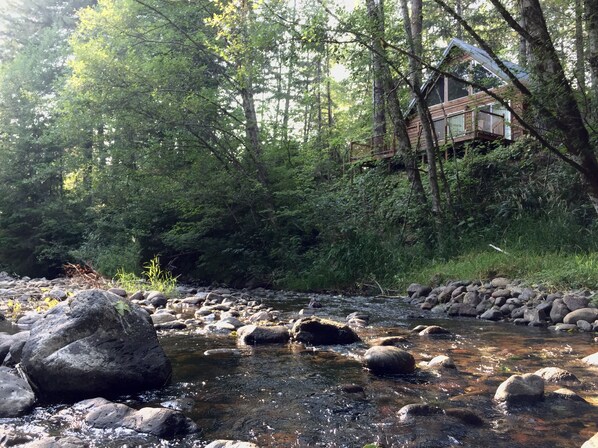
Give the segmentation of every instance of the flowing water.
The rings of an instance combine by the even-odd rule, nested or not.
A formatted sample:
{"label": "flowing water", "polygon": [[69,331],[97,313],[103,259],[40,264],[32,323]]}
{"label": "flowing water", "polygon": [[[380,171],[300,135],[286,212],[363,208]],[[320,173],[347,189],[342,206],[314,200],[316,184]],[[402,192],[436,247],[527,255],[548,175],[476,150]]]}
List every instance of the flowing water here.
{"label": "flowing water", "polygon": [[[418,370],[415,375],[378,377],[363,369],[357,358],[368,348],[365,344],[311,348],[295,344],[271,346],[239,347],[233,337],[169,332],[161,337],[161,343],[172,361],[174,373],[172,384],[161,390],[124,398],[124,402],[132,406],[165,405],[180,409],[203,429],[201,433],[185,439],[165,442],[128,432],[93,432],[74,421],[66,406],[39,407],[30,415],[21,419],[0,420],[0,430],[19,427],[24,434],[78,435],[92,446],[199,446],[218,438],[252,441],[263,447],[359,447],[376,442],[388,447],[579,447],[598,430],[598,369],[583,365],[579,359],[598,350],[591,334],[558,334],[546,329],[522,327],[473,319],[432,319],[422,316],[420,311],[396,299],[330,296],[320,298],[325,307],[318,314],[342,320],[351,312],[362,311],[370,314],[370,326],[357,331],[363,339],[404,334],[418,324],[437,324],[449,329],[455,337],[438,340],[411,334],[404,347],[420,362],[441,354],[451,356],[458,369]],[[561,387],[547,383],[545,400],[539,404],[506,410],[491,400],[498,385],[514,373],[532,373],[540,368],[552,366],[568,369],[582,381],[580,385],[570,385],[587,403],[554,398],[550,392]],[[455,408],[469,409],[483,418],[483,426],[474,426],[444,415],[422,416],[406,422],[399,422],[397,412],[404,404],[429,402],[444,409]],[[282,319],[296,317],[296,312],[310,301],[310,297],[293,294],[268,295],[263,302],[283,312]],[[228,348],[238,350],[207,356],[205,350]]]}

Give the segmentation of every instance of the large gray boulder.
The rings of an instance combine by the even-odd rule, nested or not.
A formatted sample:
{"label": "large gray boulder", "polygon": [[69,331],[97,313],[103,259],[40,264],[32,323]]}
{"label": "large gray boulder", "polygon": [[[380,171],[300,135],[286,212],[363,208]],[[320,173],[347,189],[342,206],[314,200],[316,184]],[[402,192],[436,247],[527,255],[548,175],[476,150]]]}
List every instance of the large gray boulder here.
{"label": "large gray boulder", "polygon": [[550,318],[553,323],[561,323],[566,315],[570,313],[571,310],[566,306],[562,299],[559,298],[554,300],[552,307],[550,311]]}
{"label": "large gray boulder", "polygon": [[510,377],[505,381],[499,385],[494,397],[495,401],[506,403],[507,405],[533,403],[542,400],[544,395],[544,379],[538,375],[532,374],[526,374],[524,375],[514,375]]}
{"label": "large gray boulder", "polygon": [[186,417],[179,411],[163,408],[145,407],[137,410],[123,404],[107,402],[94,407],[85,417],[86,424],[94,428],[101,429],[110,429],[127,428],[137,432],[150,434],[162,438],[170,438],[187,435],[198,431],[197,427],[193,421]]}
{"label": "large gray boulder", "polygon": [[25,413],[31,409],[35,401],[35,397],[31,388],[27,382],[18,376],[14,374],[7,368],[0,368],[0,418],[16,417]]}
{"label": "large gray boulder", "polygon": [[256,345],[276,343],[285,343],[289,341],[290,337],[288,329],[282,326],[267,326],[247,325],[240,327],[237,331],[238,341],[243,344],[248,345]]}
{"label": "large gray boulder", "polygon": [[348,325],[327,319],[322,319],[315,317],[309,317],[298,320],[293,326],[291,332],[291,336],[295,341],[311,345],[351,344],[360,340],[356,333]]}
{"label": "large gray boulder", "polygon": [[82,398],[104,395],[110,396],[163,386],[171,377],[171,365],[160,345],[148,315],[144,310],[114,294],[100,290],[87,290],[79,293],[48,311],[32,328],[29,338],[23,348],[21,364],[34,390],[44,397],[65,399]]}
{"label": "large gray boulder", "polygon": [[566,324],[577,324],[577,322],[581,320],[589,322],[594,322],[598,317],[598,308],[579,308],[569,313],[564,317],[563,322]]}
{"label": "large gray boulder", "polygon": [[414,372],[415,368],[415,359],[410,353],[397,347],[391,346],[374,346],[367,350],[363,357],[363,363],[370,371],[376,374],[410,374]]}

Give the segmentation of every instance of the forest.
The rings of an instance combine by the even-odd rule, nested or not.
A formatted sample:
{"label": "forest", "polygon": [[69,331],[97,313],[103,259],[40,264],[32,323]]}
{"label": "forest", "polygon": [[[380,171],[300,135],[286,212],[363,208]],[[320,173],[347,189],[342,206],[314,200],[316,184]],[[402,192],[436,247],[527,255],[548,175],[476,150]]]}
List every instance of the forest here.
{"label": "forest", "polygon": [[[163,269],[187,281],[308,290],[401,288],[412,281],[439,283],[449,279],[490,277],[499,274],[557,286],[598,287],[598,0],[345,0],[7,0],[0,8],[0,269],[23,276],[59,276],[66,262],[85,265],[110,278],[119,272],[140,273],[145,263],[158,256]],[[430,79],[444,79],[488,93],[521,130],[521,138],[460,142],[439,139],[426,91]],[[479,50],[503,75],[504,90],[439,65],[454,38]],[[409,141],[409,117],[418,116],[424,143]],[[371,152],[369,157],[352,158],[355,141]],[[375,157],[379,149],[392,148],[390,157]]]}

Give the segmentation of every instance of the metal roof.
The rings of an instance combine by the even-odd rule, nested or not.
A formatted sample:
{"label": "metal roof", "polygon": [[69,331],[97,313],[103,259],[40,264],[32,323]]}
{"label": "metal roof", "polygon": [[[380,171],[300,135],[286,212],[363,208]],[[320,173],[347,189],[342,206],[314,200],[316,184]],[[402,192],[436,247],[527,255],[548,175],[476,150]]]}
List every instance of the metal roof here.
{"label": "metal roof", "polygon": [[[454,37],[444,51],[439,63],[435,66],[438,70],[446,61],[450,53],[455,47],[458,48],[468,55],[497,77],[506,82],[510,82],[510,78],[498,65],[487,52]],[[521,66],[505,60],[501,61],[512,74],[522,81],[527,81],[529,77],[528,73]],[[423,85],[421,90],[427,97],[428,90],[436,81],[441,74],[435,71]],[[407,111],[406,116],[410,115],[413,111],[416,101],[414,98],[410,103]]]}

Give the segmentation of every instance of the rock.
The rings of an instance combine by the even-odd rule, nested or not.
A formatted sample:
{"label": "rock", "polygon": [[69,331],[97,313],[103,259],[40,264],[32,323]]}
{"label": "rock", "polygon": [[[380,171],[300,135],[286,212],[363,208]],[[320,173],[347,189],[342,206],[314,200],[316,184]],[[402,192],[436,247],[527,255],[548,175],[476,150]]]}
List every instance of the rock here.
{"label": "rock", "polygon": [[205,446],[205,448],[260,448],[259,446],[253,443],[249,442],[233,440],[217,440],[212,442]]}
{"label": "rock", "polygon": [[588,322],[584,320],[578,320],[576,326],[582,331],[590,332],[593,330],[592,326],[593,325]]}
{"label": "rock", "polygon": [[403,406],[397,413],[399,420],[403,422],[407,422],[418,416],[431,416],[435,415],[442,414],[442,410],[441,408],[424,403],[414,403]]}
{"label": "rock", "polygon": [[409,374],[414,372],[415,368],[415,360],[413,356],[406,351],[396,347],[390,346],[374,346],[367,350],[363,357],[363,363],[370,371],[376,374]]}
{"label": "rock", "polygon": [[116,287],[114,287],[107,290],[110,292],[119,296],[125,298],[127,297],[127,293],[125,289]]}
{"label": "rock", "polygon": [[19,445],[19,447],[24,448],[88,448],[90,444],[76,437],[72,436],[68,436],[66,437],[44,437],[35,441],[27,443],[23,445]]}
{"label": "rock", "polygon": [[268,322],[272,320],[272,317],[270,313],[266,311],[259,311],[249,317],[249,321],[252,323],[264,322]]}
{"label": "rock", "polygon": [[18,319],[17,323],[18,327],[25,330],[29,330],[37,321],[41,319],[42,315],[41,313],[35,312],[30,312]]}
{"label": "rock", "polygon": [[495,321],[502,320],[504,316],[503,315],[501,311],[497,308],[492,308],[481,314],[480,319]]}
{"label": "rock", "polygon": [[420,286],[411,297],[414,298],[422,298],[427,296],[431,293],[432,289],[430,286]]}
{"label": "rock", "polygon": [[294,324],[291,333],[292,337],[295,341],[311,345],[348,344],[359,341],[357,334],[347,325],[334,321],[326,319],[322,319],[315,317],[301,318]]}
{"label": "rock", "polygon": [[323,306],[321,302],[317,299],[316,298],[312,298],[309,303],[308,306],[310,308],[322,308]]}
{"label": "rock", "polygon": [[592,366],[597,366],[598,368],[598,352],[597,352],[593,354],[585,357],[581,361]]}
{"label": "rock", "polygon": [[151,317],[152,323],[155,325],[160,324],[164,324],[164,323],[176,321],[176,317],[173,315],[169,313],[155,313],[151,315]]}
{"label": "rock", "polygon": [[27,382],[18,376],[14,374],[7,368],[2,367],[0,370],[0,418],[7,418],[16,417],[27,412],[32,408],[35,401],[35,396],[33,391]]}
{"label": "rock", "polygon": [[449,357],[445,355],[438,355],[430,360],[430,361],[426,363],[426,366],[432,368],[439,368],[437,367],[443,368],[456,369],[456,366],[453,360]]}
{"label": "rock", "polygon": [[534,374],[527,374],[523,375],[513,375],[504,382],[500,384],[495,394],[494,399],[499,402],[503,402],[507,404],[514,404],[533,403],[542,399],[544,394],[544,381],[542,377]]}
{"label": "rock", "polygon": [[544,312],[547,316],[549,316],[553,303],[551,302],[541,302],[536,306],[536,310],[537,309]]}
{"label": "rock", "polygon": [[155,324],[154,327],[155,330],[182,330],[187,328],[187,325],[183,322],[176,320],[159,324]]}
{"label": "rock", "polygon": [[505,278],[501,277],[498,277],[491,280],[491,286],[495,288],[507,288],[509,285],[509,280]]}
{"label": "rock", "polygon": [[464,423],[474,426],[484,426],[484,420],[479,415],[472,411],[468,409],[460,408],[450,408],[444,410],[445,415],[455,418],[459,420]]}
{"label": "rock", "polygon": [[569,310],[573,311],[584,308],[587,308],[589,303],[589,298],[571,294],[569,294],[564,296],[562,300]]}
{"label": "rock", "polygon": [[563,322],[564,317],[572,311],[565,305],[562,299],[558,298],[553,301],[551,310],[550,311],[550,317],[551,321],[555,323],[559,323]]}
{"label": "rock", "polygon": [[423,310],[430,310],[435,307],[438,303],[438,297],[436,296],[430,296],[425,299],[425,301],[419,307]]}
{"label": "rock", "polygon": [[412,283],[414,284],[410,284],[407,289],[407,294],[409,297],[413,296],[415,292],[419,290],[421,287],[421,285],[420,284]]}
{"label": "rock", "polygon": [[598,433],[596,433],[593,437],[586,441],[581,447],[582,448],[598,448]]}
{"label": "rock", "polygon": [[443,327],[433,325],[425,328],[421,330],[418,334],[421,336],[443,336],[445,337],[451,335],[451,333]]}
{"label": "rock", "polygon": [[139,290],[140,291],[137,291],[129,297],[129,300],[132,301],[139,301],[144,300],[144,296],[143,292]]}
{"label": "rock", "polygon": [[566,388],[561,388],[552,392],[550,396],[560,399],[574,401],[582,403],[587,403],[587,401],[570,389]]}
{"label": "rock", "polygon": [[113,294],[99,290],[88,290],[79,293],[51,309],[33,327],[23,349],[21,365],[34,389],[45,397],[73,398],[128,393],[163,386],[171,377],[171,365],[158,342],[156,334],[146,312],[136,305],[128,302]]}
{"label": "rock", "polygon": [[[463,304],[470,305],[475,308],[481,301],[482,300],[478,292],[474,290],[475,291],[470,291],[465,294],[463,300]],[[476,314],[477,316],[477,311]]]}
{"label": "rock", "polygon": [[401,346],[408,342],[407,338],[403,336],[390,336],[388,337],[383,337],[374,339],[370,341],[370,346]]}
{"label": "rock", "polygon": [[85,417],[85,423],[93,428],[102,429],[110,429],[127,428],[138,432],[151,434],[160,438],[170,438],[187,435],[198,431],[198,429],[194,422],[187,418],[180,412],[175,410],[163,408],[153,408],[147,407],[136,410],[123,404],[115,403],[107,403],[92,409]]}
{"label": "rock", "polygon": [[531,309],[527,308],[524,312],[524,318],[528,323],[529,326],[546,326],[547,324],[546,319],[546,315],[544,311],[537,309]]}
{"label": "rock", "polygon": [[562,324],[557,324],[554,328],[555,331],[559,331],[560,332],[577,330],[578,328],[576,324],[564,324],[560,323]]}
{"label": "rock", "polygon": [[[30,331],[23,331],[12,335],[9,339],[10,344],[8,349],[8,353],[5,355],[3,363],[2,362],[2,355],[0,352],[0,363],[4,365],[10,367],[14,367],[21,361],[23,348],[25,344],[29,337]],[[0,351],[2,351],[0,346]]]}
{"label": "rock", "polygon": [[237,349],[229,348],[220,348],[218,349],[211,349],[207,350],[204,352],[204,356],[226,356],[235,357],[242,356],[242,351]]}
{"label": "rock", "polygon": [[348,315],[345,319],[348,322],[352,320],[356,319],[364,321],[369,322],[370,316],[363,312],[361,312],[357,311],[359,312],[354,312]]}
{"label": "rock", "polygon": [[248,325],[239,328],[237,331],[238,341],[246,345],[255,345],[277,343],[284,343],[288,342],[290,338],[290,334],[287,328],[282,326],[264,326]]}
{"label": "rock", "polygon": [[449,316],[457,316],[474,317],[478,314],[476,309],[473,305],[462,303],[456,303],[451,305],[447,312]]}
{"label": "rock", "polygon": [[499,289],[494,291],[491,295],[491,297],[496,298],[502,298],[506,300],[507,299],[511,297],[511,290],[507,289]]}
{"label": "rock", "polygon": [[451,298],[451,295],[456,288],[457,290],[457,286],[452,285],[444,288],[443,290],[438,296],[439,303],[444,303],[448,302]]}
{"label": "rock", "polygon": [[149,291],[147,297],[147,301],[153,306],[157,308],[166,306],[166,305],[168,301],[167,297],[162,293],[158,291]]}
{"label": "rock", "polygon": [[340,388],[343,392],[348,393],[365,393],[365,390],[363,386],[356,384],[353,383],[349,384],[344,384],[340,386]]}
{"label": "rock", "polygon": [[[523,317],[525,313],[525,308],[521,306],[512,310],[510,316],[513,319],[518,319],[520,318],[524,320]],[[526,322],[525,322],[526,324],[528,323]]]}
{"label": "rock", "polygon": [[598,317],[598,309],[594,308],[579,308],[569,313],[564,317],[563,322],[566,324],[577,324],[578,320],[583,320],[589,322],[594,322]]}
{"label": "rock", "polygon": [[534,372],[534,374],[543,378],[547,382],[557,383],[566,382],[570,382],[579,383],[578,379],[575,375],[568,371],[561,368],[555,367],[545,367]]}

